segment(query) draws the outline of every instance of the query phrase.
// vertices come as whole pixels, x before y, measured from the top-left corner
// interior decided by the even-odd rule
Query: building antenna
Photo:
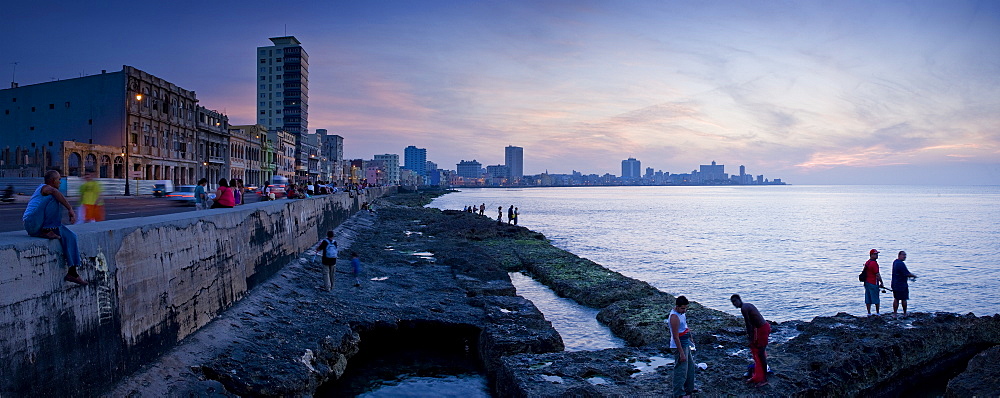
[[[287,36],[287,24],[284,24],[284,36]]]
[[[19,62],[12,62],[13,67],[11,84],[11,88],[15,88],[16,82],[15,84],[16,78],[15,80],[16,72],[16,67],[18,63]]]

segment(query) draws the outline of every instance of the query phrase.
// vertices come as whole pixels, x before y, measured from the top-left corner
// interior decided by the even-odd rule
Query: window
[[[280,92],[276,92],[275,95],[276,97],[281,96],[282,96],[282,93]]]
[[[266,85],[262,84],[260,86],[261,91],[262,90],[266,89]]]
[[[9,110],[5,110],[5,114],[8,115],[10,114],[10,110],[8,109]]]
[[[65,106],[66,108],[70,108],[70,102],[66,101],[68,102],[65,102]]]
[[[35,112],[36,110],[35,106],[34,108],[33,106],[31,109],[31,112]]]
[[[92,119],[88,119],[88,125],[93,125],[93,121]]]
[[[267,98],[266,94],[262,93],[261,95],[260,93],[260,98]]]
[[[262,110],[261,109],[260,114],[264,115],[266,113],[264,112],[266,111]]]
[[[49,108],[50,110],[54,109],[54,104],[49,104]]]
[[[261,65],[262,64],[266,64],[266,59],[262,58],[260,60]]]
[[[282,88],[282,83],[279,83],[275,84],[275,87],[279,89]]]
[[[282,112],[283,111],[279,109],[274,112],[277,114],[281,114]]]
[[[275,67],[275,70],[278,71],[282,71],[282,66],[279,66]]]
[[[267,102],[260,102],[260,106],[262,107],[266,106]]]
[[[260,80],[263,81],[267,80],[266,79],[266,76],[262,76],[264,75],[260,76]]]
[[[260,50],[260,55],[266,55],[266,50]]]
[[[278,57],[280,58],[276,58],[276,62],[282,62],[282,58]]]
[[[30,132],[31,131],[33,131],[36,129],[34,128],[36,127],[33,126],[29,127]]]

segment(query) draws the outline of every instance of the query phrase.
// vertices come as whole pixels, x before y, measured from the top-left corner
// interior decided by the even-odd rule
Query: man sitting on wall
[[[81,261],[75,233],[62,225],[61,219],[60,204],[68,210],[70,223],[75,223],[77,216],[72,207],[59,190],[61,183],[61,176],[58,171],[50,170],[44,176],[44,183],[37,188],[28,203],[22,218],[25,229],[30,236],[51,239],[59,239],[69,268],[64,280],[82,285],[88,284],[77,272],[76,267],[80,265]]]

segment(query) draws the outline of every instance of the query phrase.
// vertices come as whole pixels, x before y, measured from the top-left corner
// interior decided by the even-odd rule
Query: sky
[[[427,149],[427,158],[448,170],[461,160],[476,160],[485,165],[503,164],[505,145],[524,147],[524,174],[550,173],[621,174],[621,161],[632,156],[655,170],[684,174],[715,160],[733,174],[743,164],[749,173],[797,184],[1000,184],[1000,1],[516,1],[182,1],[55,1],[9,2],[0,8],[0,82],[13,77],[21,86],[112,71],[129,64],[197,93],[201,105],[228,113],[232,124],[253,124],[256,112],[256,47],[272,45],[267,38],[294,35],[310,55],[309,129],[324,128],[343,137],[345,158],[372,158],[374,154],[402,153],[408,144]]]

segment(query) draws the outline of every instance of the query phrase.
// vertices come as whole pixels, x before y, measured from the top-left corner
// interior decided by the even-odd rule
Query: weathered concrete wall
[[[368,193],[355,198],[343,193],[304,200],[265,202],[237,207],[70,226],[77,233],[84,262],[80,274],[92,284],[83,287],[64,282],[65,262],[58,242],[30,237],[21,231],[0,234],[0,395],[91,395],[102,390],[195,331],[276,272],[284,264],[318,241],[319,237],[359,210],[359,204],[389,192],[395,188],[370,188]]]

